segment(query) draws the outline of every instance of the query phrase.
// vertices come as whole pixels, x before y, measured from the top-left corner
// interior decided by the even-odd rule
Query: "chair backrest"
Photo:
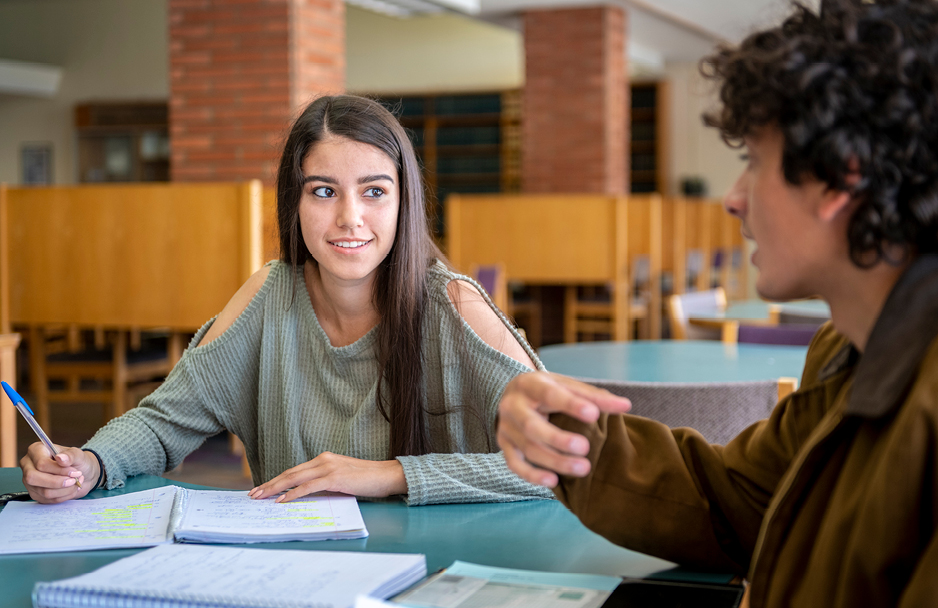
[[[507,313],[508,311],[508,291],[506,275],[504,265],[500,264],[482,265],[474,265],[470,270],[470,276],[477,280],[498,308]]]
[[[711,290],[672,295],[668,299],[668,311],[672,338],[681,340],[691,338],[721,339],[719,329],[712,336],[705,332],[699,332],[693,327],[689,325],[689,319],[696,313],[705,313],[723,311],[726,307],[726,298],[725,291],[721,288],[711,289]]]
[[[738,330],[737,342],[753,344],[809,346],[820,325],[814,324],[792,324],[790,325],[739,325]]]
[[[790,390],[790,379],[723,383],[679,383],[623,382],[583,379],[584,382],[630,399],[632,403],[631,413],[658,421],[672,428],[689,427],[698,431],[711,443],[723,445],[752,424],[769,416],[780,398]]]

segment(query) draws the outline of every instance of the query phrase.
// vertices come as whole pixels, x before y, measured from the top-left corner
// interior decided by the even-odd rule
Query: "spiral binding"
[[[36,584],[32,595],[35,608],[230,608],[234,607],[255,608],[334,608],[332,604],[296,602],[288,602],[277,600],[251,600],[243,598],[227,598],[198,594],[163,593],[142,591],[138,592],[109,588],[85,587],[73,587],[52,582]]]

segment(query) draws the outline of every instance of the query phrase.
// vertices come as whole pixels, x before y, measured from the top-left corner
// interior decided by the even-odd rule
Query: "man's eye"
[[[385,194],[383,189],[378,187],[371,187],[365,191],[364,195],[371,198],[377,198],[382,196]]]
[[[322,186],[324,187],[315,188],[312,192],[313,195],[322,198],[327,198],[332,197],[336,194],[332,188]]]

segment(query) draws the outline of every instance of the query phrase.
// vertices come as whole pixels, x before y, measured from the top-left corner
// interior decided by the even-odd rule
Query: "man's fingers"
[[[625,413],[631,410],[631,403],[629,399],[615,395],[604,389],[587,384],[562,375],[552,374],[555,381],[573,393],[586,400],[591,402],[597,406],[601,411],[609,413]]]
[[[581,435],[560,429],[551,423],[543,416],[524,403],[511,404],[507,402],[501,411],[500,432],[508,433],[512,443],[525,450],[529,444],[543,444],[560,452],[580,456],[586,455],[589,450],[589,444],[587,439]]]
[[[509,468],[520,477],[530,483],[550,488],[554,487],[558,484],[559,480],[558,476],[553,472],[540,469],[529,464],[519,450],[509,446],[503,448],[503,453]]]

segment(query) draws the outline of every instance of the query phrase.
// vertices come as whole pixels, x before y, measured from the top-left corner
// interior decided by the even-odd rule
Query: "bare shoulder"
[[[535,365],[531,358],[499,316],[491,307],[479,291],[471,283],[461,280],[452,280],[447,285],[447,291],[450,299],[462,317],[479,337],[491,347],[533,369]]]
[[[270,266],[264,266],[250,277],[237,291],[225,306],[200,342],[199,346],[207,344],[223,334],[234,322],[245,309],[264,284],[270,272]]]

